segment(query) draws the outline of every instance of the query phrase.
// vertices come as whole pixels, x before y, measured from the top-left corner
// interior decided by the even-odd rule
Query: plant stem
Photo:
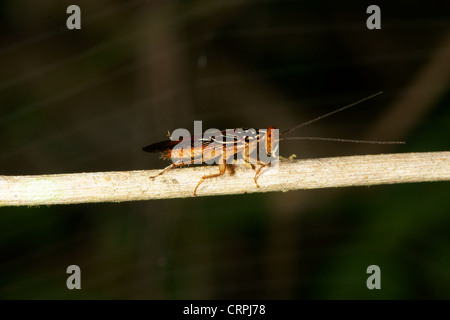
[[[254,181],[255,171],[241,166],[237,167],[233,175],[228,172],[223,176],[205,180],[197,189],[197,196],[226,195],[261,192],[286,191],[305,189],[357,186],[450,180],[450,152],[432,152],[426,153],[388,154],[326,158],[289,161],[281,161],[278,168],[264,168],[262,174],[258,180],[259,188],[257,188]],[[194,197],[192,193],[202,176],[219,172],[218,166],[206,166],[178,168],[170,170],[154,179],[148,179],[162,170],[146,170],[122,172],[104,172],[25,176],[0,176],[0,206],[42,205],[105,202],[113,202]]]

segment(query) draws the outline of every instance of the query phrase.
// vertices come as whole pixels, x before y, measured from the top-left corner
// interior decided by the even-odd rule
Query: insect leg
[[[270,166],[270,163],[267,163],[267,164],[260,161],[258,161],[258,164],[261,166],[257,169],[254,179],[255,183],[258,188],[259,186],[257,182],[257,181],[262,174],[264,172],[261,172],[263,168],[267,167],[265,166]]]
[[[261,171],[264,167],[269,166],[270,166],[270,163],[266,164],[262,162],[259,160],[257,160],[257,164],[261,166],[257,169],[254,179],[257,188],[258,186],[259,188],[257,181],[259,177],[262,173]],[[247,153],[245,153],[244,156],[245,161],[249,164],[251,165],[252,169],[254,169],[257,167],[251,162],[250,155]]]
[[[153,179],[161,175],[167,171],[173,168],[185,165],[182,163],[180,163],[176,162],[178,163],[173,163],[165,168],[160,172],[156,175],[154,176],[150,176],[149,179]]]
[[[224,160],[224,159],[223,155],[220,159],[222,162],[219,163],[219,173],[203,176],[198,183],[195,189],[194,190],[194,196],[196,196],[196,192],[201,183],[203,183],[204,180],[220,176],[225,174],[226,170],[226,164]]]

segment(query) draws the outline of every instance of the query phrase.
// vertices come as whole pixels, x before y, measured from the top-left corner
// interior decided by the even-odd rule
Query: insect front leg
[[[226,170],[226,164],[224,160],[224,159],[223,155],[220,159],[221,162],[219,164],[219,173],[203,176],[198,183],[195,189],[194,190],[194,196],[196,196],[196,192],[201,183],[203,183],[204,180],[220,176],[225,174]]]
[[[257,181],[259,177],[262,173],[261,171],[264,167],[269,166],[270,166],[270,163],[267,163],[267,164],[259,160],[257,160],[257,164],[260,165],[255,174],[254,181],[256,185],[256,187],[260,187]],[[251,159],[249,154],[247,152],[244,156],[245,161],[253,168],[251,169],[255,169],[256,167],[252,162],[256,159],[252,159]],[[252,161],[250,160],[254,160]]]
[[[260,187],[257,182],[257,181],[262,174],[264,172],[261,172],[263,168],[268,167],[270,167],[270,163],[267,163],[267,164],[260,161],[258,161],[258,163],[260,166],[257,170],[255,174],[254,180],[256,185],[256,187]]]

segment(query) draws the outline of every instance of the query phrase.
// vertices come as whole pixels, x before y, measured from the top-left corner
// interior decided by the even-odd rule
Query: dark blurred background
[[[196,1],[110,0],[94,1],[0,0],[0,175],[26,175],[162,168],[168,164],[155,155],[142,152],[141,147],[167,138],[167,131],[182,127],[192,131],[194,120],[203,120],[203,128],[266,128],[271,124],[283,130],[382,90],[384,95],[290,134],[339,138],[407,141],[404,146],[353,145],[322,142],[285,141],[281,146],[281,155],[305,158],[397,152],[450,151],[450,6],[448,1],[420,1],[412,2],[229,0]],[[450,298],[450,183],[440,182],[276,193],[107,204],[0,208],[0,299],[214,299],[218,298],[323,299],[413,299]],[[73,264],[81,267],[82,291],[66,289],[66,267]],[[73,3],[81,7],[82,30],[66,29],[66,8]],[[366,289],[366,268],[373,263],[381,268],[381,290]],[[381,30],[366,29],[367,9],[372,3],[381,6]]]

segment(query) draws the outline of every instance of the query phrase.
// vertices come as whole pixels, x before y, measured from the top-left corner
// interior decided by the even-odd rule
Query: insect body
[[[158,175],[149,178],[153,179],[173,168],[190,164],[215,163],[219,165],[219,172],[214,174],[202,176],[193,192],[195,197],[198,187],[207,179],[217,177],[225,174],[227,165],[233,163],[234,157],[239,157],[246,163],[250,164],[256,170],[254,181],[257,187],[259,186],[257,181],[263,168],[271,165],[272,161],[277,158],[278,152],[278,142],[281,140],[313,140],[343,142],[380,144],[401,144],[405,142],[387,142],[315,137],[295,137],[279,138],[279,135],[285,134],[339,112],[372,98],[383,92],[379,92],[370,96],[301,124],[293,128],[280,133],[274,127],[270,127],[266,130],[253,130],[252,134],[245,133],[246,129],[229,130],[217,131],[217,134],[208,138],[201,136],[194,136],[189,139],[179,140],[169,140],[156,143],[144,147],[143,150],[147,152],[160,152],[164,159],[172,160],[172,164],[161,171]],[[255,154],[255,145],[257,145],[257,151]],[[266,150],[261,153],[261,147]],[[267,157],[262,157],[266,153]],[[259,166],[257,170],[255,166]]]
[[[242,129],[226,130],[218,131],[214,137],[207,138],[196,136],[191,137],[188,141],[184,140],[168,140],[149,145],[142,149],[147,152],[157,152],[161,153],[163,159],[172,160],[172,164],[161,171],[158,175],[149,178],[153,179],[169,170],[173,168],[191,164],[210,163],[216,163],[219,167],[219,173],[208,175],[202,177],[194,190],[194,196],[198,188],[204,180],[220,176],[225,174],[228,165],[239,159],[255,168],[255,164],[259,166],[255,174],[254,181],[257,187],[259,186],[257,181],[263,168],[270,165],[270,159],[274,159],[272,155],[276,153],[278,149],[272,150],[272,144],[277,141],[273,139],[275,127],[270,127],[266,130]],[[264,150],[268,150],[267,158],[262,159],[257,152],[257,147],[264,141]],[[253,130],[250,134],[247,130]]]

